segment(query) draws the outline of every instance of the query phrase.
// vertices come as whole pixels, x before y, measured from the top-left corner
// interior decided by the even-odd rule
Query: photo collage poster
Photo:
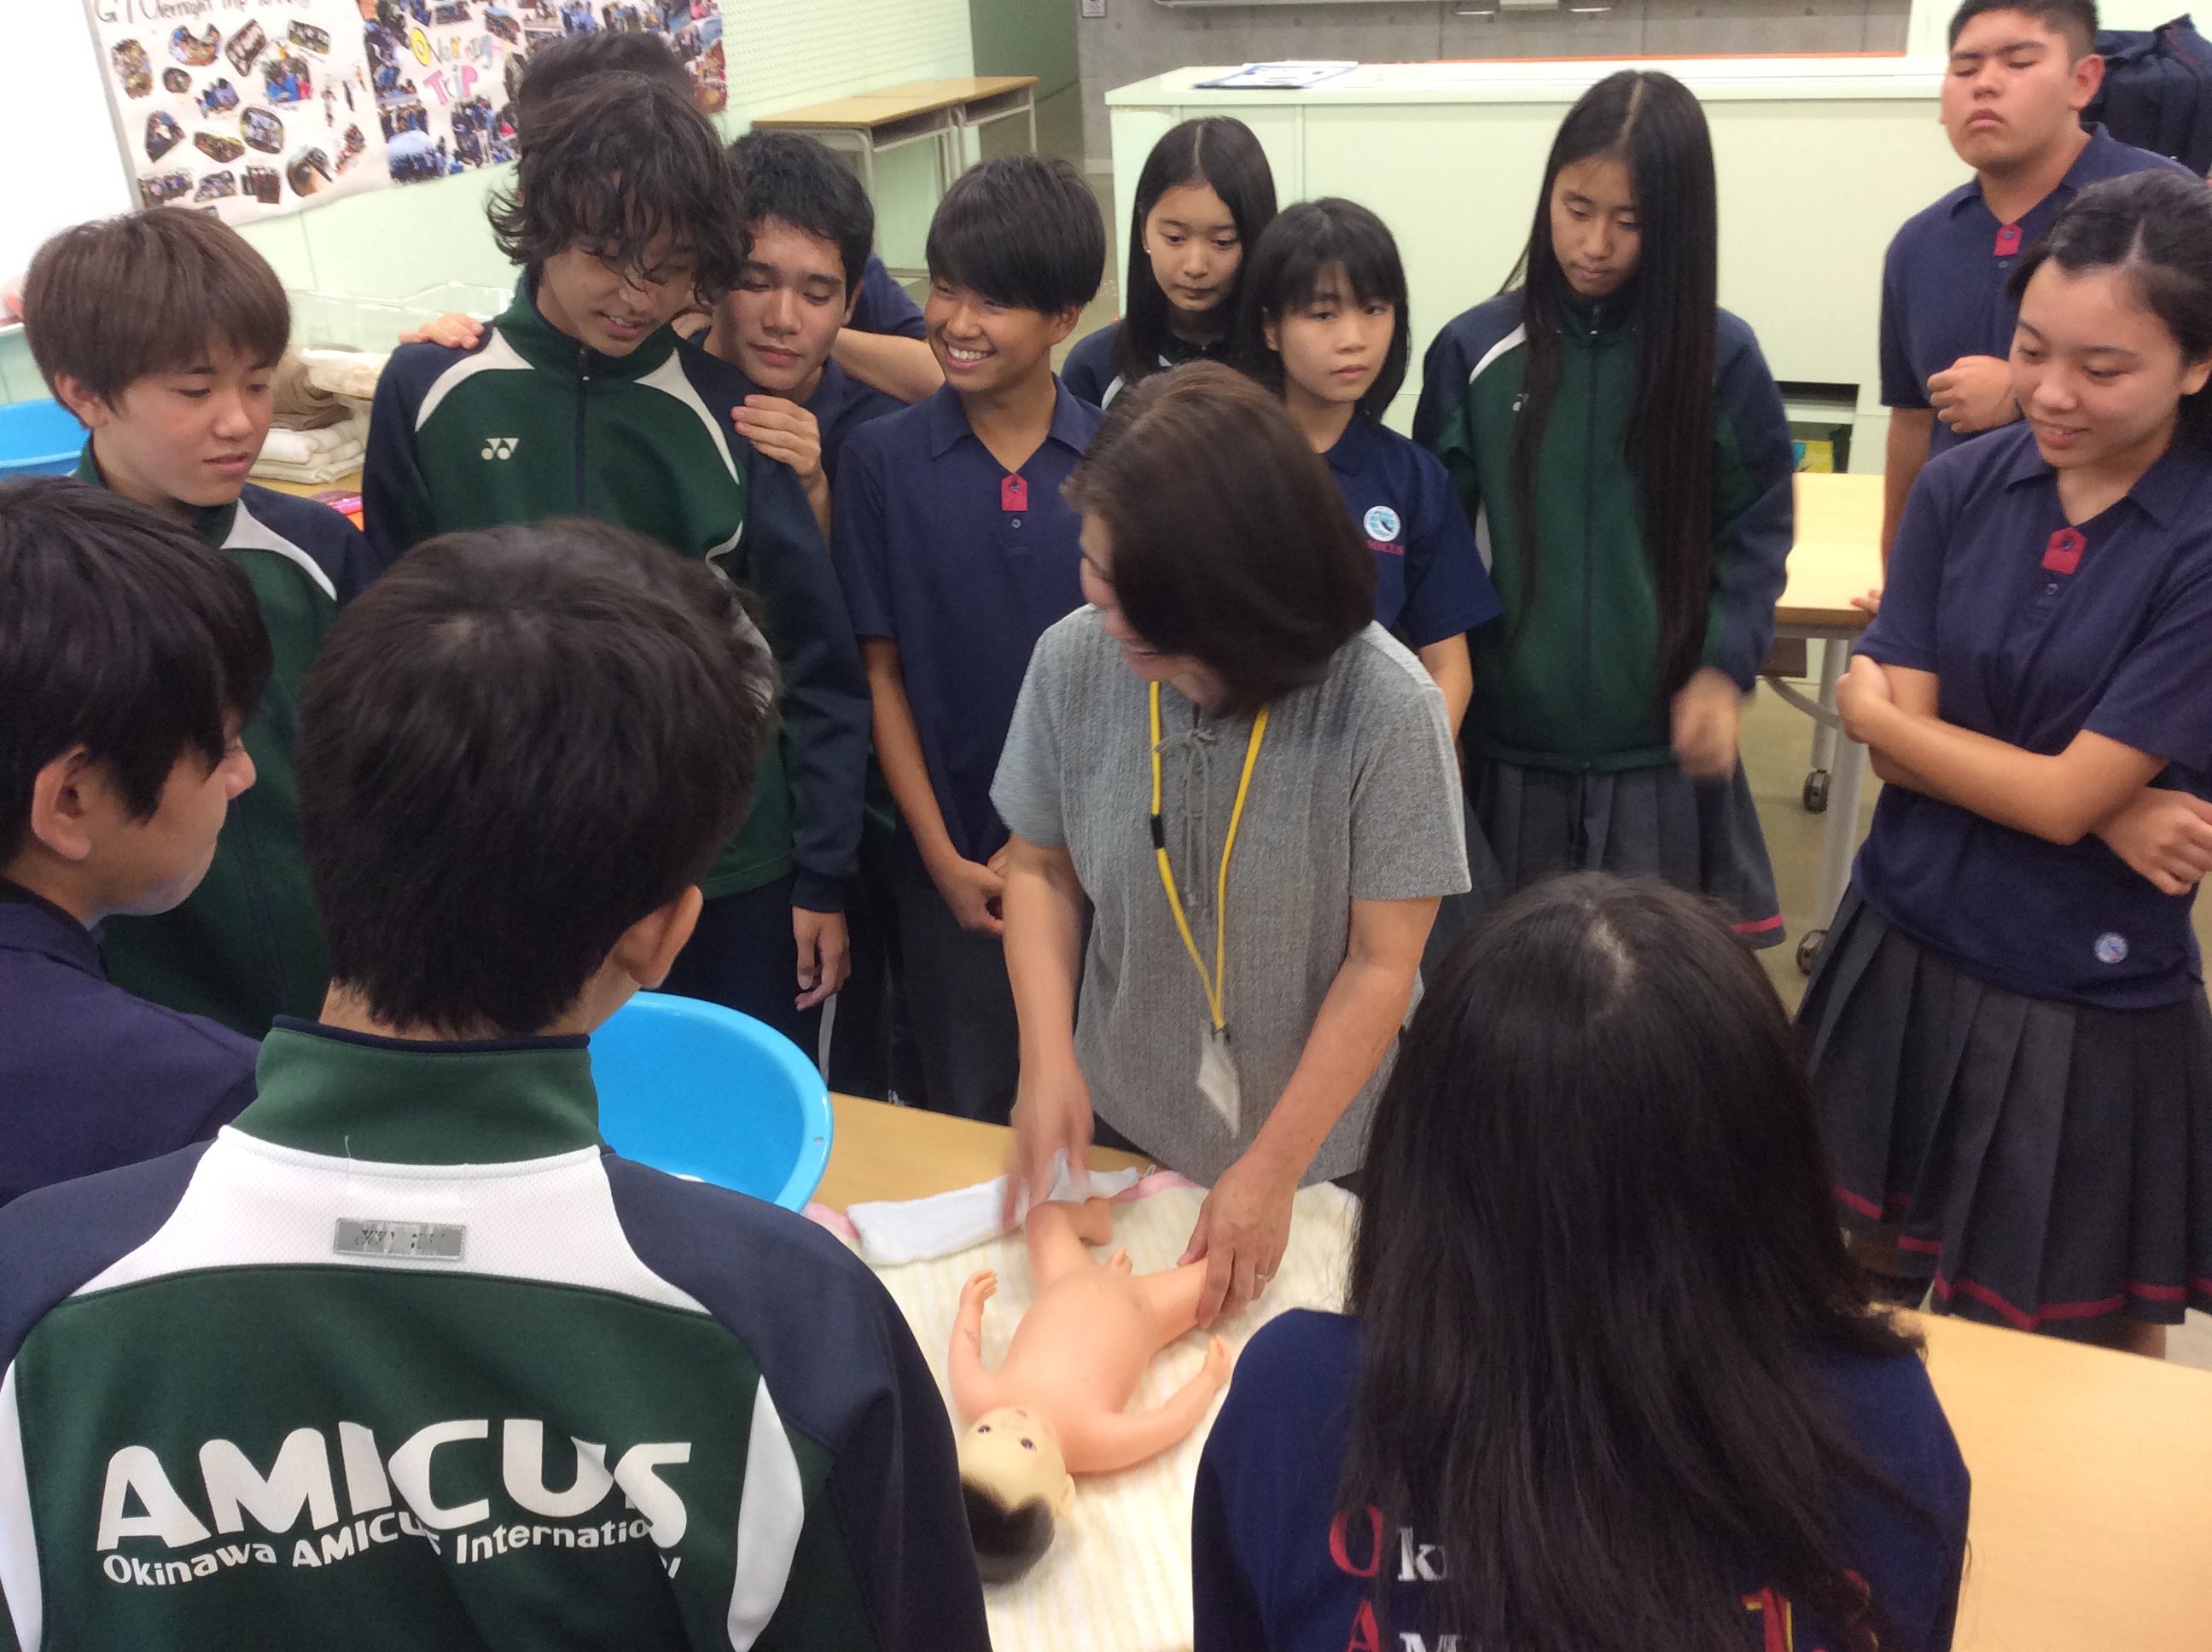
[[[532,50],[569,33],[610,30],[662,35],[690,70],[701,108],[718,113],[727,106],[726,76],[718,0],[360,0],[366,51],[390,175],[398,184],[421,181],[514,159],[514,93],[522,60]]]
[[[196,207],[238,223],[382,184],[382,149],[355,0],[90,0],[89,8],[107,83],[142,204]]]

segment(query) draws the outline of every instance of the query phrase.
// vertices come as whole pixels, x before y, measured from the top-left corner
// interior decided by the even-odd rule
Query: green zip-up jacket
[[[245,728],[242,741],[256,768],[256,782],[230,804],[210,868],[191,896],[167,913],[145,917],[111,917],[101,926],[100,948],[112,981],[147,1000],[210,1017],[252,1038],[261,1037],[276,1016],[319,1014],[328,985],[327,958],[302,853],[292,759],[294,721],[306,674],[341,605],[367,584],[372,565],[367,543],[347,519],[325,505],[248,483],[235,503],[198,512],[194,530],[244,569],[252,585],[272,646],[273,669],[263,701]],[[75,474],[80,481],[105,485],[88,440]]]
[[[587,516],[643,533],[686,556],[704,559],[761,598],[767,635],[781,667],[783,726],[763,756],[747,819],[701,882],[708,898],[744,892],[793,874],[795,906],[837,912],[857,855],[870,726],[870,697],[857,644],[821,533],[796,476],[737,434],[729,416],[750,387],[738,372],[663,327],[620,358],[599,355],[544,320],[524,280],[513,303],[471,349],[406,344],[393,354],[377,386],[364,469],[363,494],[368,539],[383,565],[435,533]]]
[[[1521,295],[1512,292],[1480,305],[1449,323],[1429,349],[1413,435],[1442,459],[1458,488],[1504,609],[1504,618],[1470,635],[1475,689],[1462,736],[1471,751],[1516,766],[1559,770],[1622,771],[1674,762],[1668,712],[1658,692],[1660,619],[1654,569],[1644,544],[1638,489],[1624,452],[1624,431],[1634,388],[1636,333],[1632,315],[1602,306],[1574,306],[1562,327],[1562,374],[1540,449],[1534,502],[1541,522],[1542,574],[1532,599],[1523,577],[1510,477],[1510,453],[1527,357]],[[1768,651],[1794,531],[1793,448],[1781,397],[1748,325],[1722,310],[1717,355],[1711,601],[1702,659],[1748,691]]]
[[[0,1209],[0,1652],[689,1652],[693,1649],[988,1652],[988,1637],[945,1406],[901,1312],[865,1265],[811,1222],[755,1199],[646,1169],[605,1149],[584,1037],[410,1044],[286,1020],[261,1048],[258,1099],[210,1144],[30,1193]]]

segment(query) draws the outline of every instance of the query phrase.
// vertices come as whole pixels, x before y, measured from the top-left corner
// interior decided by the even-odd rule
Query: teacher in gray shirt
[[[1276,399],[1224,367],[1195,362],[1120,397],[1066,487],[1083,519],[1085,607],[1046,631],[1032,656],[992,793],[1012,835],[1003,903],[1006,959],[1020,1023],[1021,1067],[1008,1203],[1045,1193],[1056,1151],[1080,1168],[1094,1128],[1210,1187],[1184,1257],[1209,1264],[1200,1323],[1242,1308],[1271,1279],[1285,1248],[1295,1188],[1356,1170],[1440,897],[1469,888],[1459,778],[1441,695],[1417,659],[1371,620],[1376,573],[1328,471]]]

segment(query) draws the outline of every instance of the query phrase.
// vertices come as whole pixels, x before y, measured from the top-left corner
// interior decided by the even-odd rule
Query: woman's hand
[[[2144,789],[2129,804],[2095,830],[2098,836],[2133,870],[2169,896],[2186,894],[2212,870],[2212,805],[2185,792],[2153,787]]]
[[[1730,777],[1737,765],[1743,696],[1735,682],[1717,669],[1707,667],[1698,670],[1674,697],[1672,704],[1673,746],[1682,769],[1694,780],[1716,780]]]
[[[1838,709],[1847,737],[1863,744],[1879,744],[1875,732],[1882,715],[1894,709],[1894,689],[1884,665],[1863,653],[1854,653],[1837,689]]]
[[[1088,1193],[1088,1153],[1092,1134],[1092,1110],[1087,1084],[1071,1049],[1066,1058],[1039,1063],[1024,1060],[1011,1121],[1014,1134],[1014,1153],[1006,1175],[1002,1224],[1011,1230],[1026,1206],[1049,1198],[1054,1185],[1054,1156],[1064,1151],[1069,1176],[1079,1196]]]
[[[1274,1276],[1286,1248],[1299,1171],[1282,1169],[1262,1158],[1256,1150],[1249,1150],[1222,1174],[1204,1201],[1180,1265],[1205,1260],[1207,1271],[1197,1315],[1198,1326],[1209,1328],[1218,1318],[1237,1313],[1251,1302]]]

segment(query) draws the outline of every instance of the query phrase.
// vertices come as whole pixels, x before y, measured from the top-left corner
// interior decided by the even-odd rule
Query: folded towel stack
[[[316,430],[270,429],[251,474],[257,478],[300,483],[319,483],[336,481],[362,468],[368,423],[367,410],[356,409],[343,422]]]

